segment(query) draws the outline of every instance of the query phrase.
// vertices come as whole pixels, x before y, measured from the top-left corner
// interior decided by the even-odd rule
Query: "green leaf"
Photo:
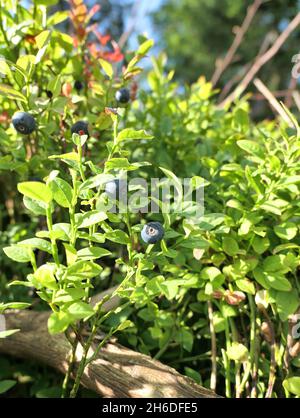
[[[154,44],[154,40],[152,39],[148,39],[150,40],[147,40],[140,45],[137,51],[137,55],[144,55],[152,48]]]
[[[75,248],[71,245],[67,243],[64,242],[63,244],[65,249],[66,255],[67,264],[68,266],[71,265],[77,261],[77,252]]]
[[[66,181],[58,177],[55,177],[54,179],[49,182],[49,186],[53,194],[54,199],[58,204],[59,205],[63,207],[68,208],[72,206],[72,194],[73,196],[72,188]]]
[[[4,253],[10,258],[15,261],[22,263],[26,263],[31,261],[32,253],[32,251],[28,248],[23,246],[13,245],[12,246],[3,248]]]
[[[178,289],[179,285],[177,280],[167,280],[163,282],[158,286],[162,289],[161,290],[168,300],[171,300],[175,298],[178,292]]]
[[[13,380],[4,380],[0,381],[0,394],[2,394],[6,392],[16,385],[17,382]]]
[[[18,280],[14,280],[12,281],[7,284],[7,287],[18,285],[28,287],[32,287],[32,284],[26,281]]]
[[[51,36],[51,32],[48,30],[44,30],[35,37],[36,44],[39,49],[39,50],[36,56],[35,61],[36,64],[40,62],[42,58],[46,51],[48,45],[50,41]]]
[[[49,41],[50,33],[51,33],[50,30],[44,30],[44,31],[40,33],[35,37],[35,41],[38,48],[40,49],[44,47]]]
[[[287,278],[275,271],[274,273],[270,272],[266,272],[258,268],[256,269],[255,269],[253,273],[256,280],[262,286],[266,289],[270,289],[271,288],[282,291],[286,292],[290,291],[292,287],[291,284]]]
[[[99,62],[106,75],[111,79],[113,75],[113,68],[111,64],[107,61],[103,59],[102,60],[100,57]]]
[[[237,254],[239,250],[239,248],[238,244],[235,239],[234,239],[230,237],[224,237],[223,239],[222,246],[225,253],[231,256],[233,256]]]
[[[268,201],[266,202],[259,207],[267,212],[269,212],[279,216],[281,216],[281,209],[277,206],[275,201]]]
[[[68,315],[72,316],[73,318],[77,320],[82,319],[86,319],[90,317],[95,314],[95,313],[92,306],[84,302],[79,301],[72,304],[68,307],[67,311]]]
[[[35,56],[31,55],[23,55],[18,58],[16,65],[19,67],[17,68],[24,70],[27,79],[30,79],[34,66],[35,62]],[[24,76],[20,77],[20,73],[16,73],[16,80],[21,87],[24,83],[24,81],[23,77]]]
[[[126,128],[119,132],[118,136],[117,137],[117,142],[119,142],[127,140],[146,139],[151,139],[154,137],[153,136],[149,134],[144,130],[138,130],[138,131],[131,128]]]
[[[283,292],[277,291],[275,297],[277,310],[280,318],[282,321],[286,321],[290,315],[295,313],[300,303],[299,297],[296,289],[293,289],[289,292]]]
[[[59,311],[61,312],[53,312],[50,316],[48,320],[48,329],[50,334],[54,334],[63,332],[68,328],[69,324],[73,322],[73,318],[69,315],[67,313],[63,312]]]
[[[58,11],[50,16],[47,21],[47,26],[56,25],[64,21],[69,18],[69,11]]]
[[[268,272],[277,272],[275,271],[285,272],[289,270],[287,265],[285,265],[285,256],[281,255],[273,255],[265,258],[263,262],[263,268]]]
[[[42,287],[48,288],[54,290],[56,290],[58,287],[54,274],[55,270],[55,266],[51,264],[44,264],[37,269],[33,275],[38,284]]]
[[[255,252],[259,254],[263,254],[269,247],[270,246],[270,242],[268,238],[264,237],[264,238],[256,236],[255,236],[252,242],[252,246]]]
[[[285,243],[287,244],[283,244],[276,246],[273,250],[273,254],[279,253],[279,252],[291,249],[299,249],[299,245],[292,243]]]
[[[18,184],[18,188],[19,192],[23,194],[23,195],[35,200],[41,201],[46,203],[50,203],[51,202],[53,198],[52,193],[50,189],[46,184],[39,182],[31,181],[33,182],[26,182],[20,183]]]
[[[193,347],[194,337],[192,332],[186,327],[181,327],[178,331],[175,336],[175,340],[181,345],[182,345],[185,350],[189,352],[191,352]]]
[[[91,261],[90,261],[81,260],[68,267],[67,272],[67,278],[70,280],[85,280],[89,278],[92,278],[99,275],[102,270],[102,267],[95,263]]]
[[[38,398],[60,398],[61,396],[62,389],[58,386],[53,386],[55,387],[45,388],[41,389],[37,391],[35,395],[37,399]]]
[[[114,175],[101,173],[93,177],[91,177],[82,183],[79,189],[81,191],[98,187],[103,185],[110,181],[114,180],[116,178],[113,176]]]
[[[242,149],[248,153],[259,157],[262,158],[263,158],[264,154],[263,150],[259,144],[257,142],[249,140],[239,140],[238,142],[237,140],[237,145]]]
[[[4,96],[6,98],[14,100],[18,100],[23,102],[27,102],[27,100],[25,96],[21,93],[10,86],[5,84],[0,84],[0,95]]]
[[[43,239],[37,238],[30,238],[32,239],[27,239],[19,242],[18,245],[23,245],[31,247],[33,249],[38,249],[42,251],[44,251],[50,254],[52,254],[52,250],[51,243]]]
[[[113,231],[107,232],[106,231],[105,236],[107,239],[116,243],[123,244],[125,245],[130,243],[130,240],[128,236],[124,231],[120,230],[115,230]]]
[[[41,5],[50,6],[57,4],[59,0],[34,0],[34,3]]]
[[[126,169],[131,166],[126,158],[112,158],[104,164],[107,170],[118,169]]]
[[[49,81],[47,86],[47,90],[51,91],[54,97],[58,96],[61,92],[61,77],[59,74],[58,76],[52,77]]]
[[[228,357],[232,360],[238,361],[240,362],[247,361],[249,355],[247,347],[240,343],[235,342],[234,341],[228,349],[227,352]]]
[[[133,322],[129,320],[126,320],[120,324],[117,328],[116,331],[122,331],[126,329],[134,326],[134,323]]]
[[[275,230],[276,235],[282,239],[289,240],[291,240],[297,235],[298,229],[296,224],[291,222],[285,222],[281,224],[274,227],[274,232]]]
[[[16,309],[20,310],[25,309],[31,306],[31,304],[30,303],[20,302],[12,302],[8,303],[5,303],[1,308],[1,310],[10,309]]]
[[[11,70],[10,66],[6,61],[4,57],[0,57],[0,74],[7,75],[5,76],[10,76],[11,74]]]
[[[75,301],[80,299],[84,297],[85,295],[85,290],[81,288],[69,288],[64,290],[62,289],[56,292],[55,297],[53,300],[53,303],[58,303],[56,304],[63,303],[67,303]]]
[[[221,312],[224,317],[224,318],[235,317],[237,315],[236,312],[236,308],[235,310],[234,306],[229,305],[226,303],[222,303],[221,308]]]
[[[77,254],[78,259],[85,260],[89,260],[98,259],[105,256],[111,255],[111,252],[105,249],[98,247],[88,247],[78,251]]]
[[[183,200],[183,187],[181,182],[175,174],[169,170],[162,167],[159,168],[164,172],[168,179],[170,179],[175,188],[177,192],[176,200],[180,206]]]
[[[74,152],[70,152],[68,153],[56,155],[52,155],[47,158],[51,159],[55,159],[68,160],[72,161],[79,162],[79,157],[78,153]]]
[[[24,204],[27,209],[36,215],[41,215],[45,216],[46,214],[46,210],[47,206],[44,202],[38,201],[35,200],[27,196],[24,196],[23,199]]]
[[[247,293],[254,295],[255,293],[255,288],[254,283],[247,279],[239,279],[235,282],[237,286],[240,290],[241,290]]]
[[[12,330],[0,331],[0,339],[3,339],[8,337],[20,331],[20,329],[14,329]]]
[[[220,275],[222,275],[221,271],[218,268],[214,267],[205,267],[201,272],[201,278],[205,280],[209,280],[211,281],[213,280]]]
[[[93,225],[100,223],[108,218],[105,212],[100,212],[96,210],[93,211],[90,211],[83,214],[76,214],[77,223],[77,227],[80,228],[87,228]]]
[[[283,381],[283,385],[286,390],[291,393],[295,395],[300,396],[300,376],[295,376],[287,378]]]
[[[178,252],[175,250],[168,248],[165,242],[165,240],[162,240],[161,243],[161,247],[163,255],[167,256],[165,257],[176,258],[178,256]]]

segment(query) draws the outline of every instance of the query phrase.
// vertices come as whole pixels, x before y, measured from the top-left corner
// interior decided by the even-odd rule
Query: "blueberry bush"
[[[70,11],[51,12],[56,0],[36,0],[27,8],[14,0],[8,0],[9,7],[0,6],[0,107],[0,170],[1,194],[0,229],[0,314],[7,309],[49,310],[48,332],[65,334],[70,344],[69,368],[62,382],[53,372],[47,379],[42,371],[7,357],[0,357],[0,393],[9,394],[16,390],[24,396],[50,396],[77,397],[80,390],[80,379],[85,369],[113,334],[123,344],[172,366],[198,383],[228,397],[300,397],[299,257],[300,131],[297,121],[287,108],[283,107],[291,126],[275,119],[255,124],[251,121],[249,104],[246,98],[238,99],[230,108],[220,109],[213,99],[217,93],[204,78],[183,89],[173,81],[174,72],[166,72],[166,55],[151,59],[151,68],[143,73],[141,66],[151,55],[152,40],[139,36],[139,48],[133,52],[122,51],[108,35],[100,33],[90,21],[99,8],[88,9],[82,0],[70,1]],[[123,210],[124,176],[143,178],[148,185],[153,178],[170,179],[175,186],[170,192],[170,207],[167,211],[160,196],[155,202],[161,211],[145,211],[151,200],[148,195],[134,201],[129,210]],[[192,216],[194,199],[180,212],[175,210],[182,177],[188,179],[192,191],[204,189],[204,215]],[[78,343],[83,344],[83,354],[73,382],[72,375]],[[91,303],[91,296],[112,287],[116,290],[96,304]],[[106,312],[102,305],[117,294],[121,299],[120,305]],[[101,329],[106,334],[91,356],[89,350]],[[1,330],[0,338],[8,338],[19,330]],[[29,376],[27,392],[21,388],[24,377]],[[131,196],[141,186],[130,186],[127,192]],[[67,21],[71,29],[66,33],[60,26]]]

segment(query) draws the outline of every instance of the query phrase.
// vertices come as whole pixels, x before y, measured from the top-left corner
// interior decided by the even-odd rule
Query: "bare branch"
[[[294,30],[299,26],[300,22],[300,13],[298,13],[281,34],[277,38],[276,40],[266,53],[259,57],[257,59],[252,66],[249,71],[241,82],[236,88],[218,107],[223,107],[230,104],[244,92],[257,73],[267,62],[273,58]]]
[[[294,101],[299,111],[300,111],[300,93],[298,91],[294,91],[292,94]]]
[[[118,42],[118,46],[119,46],[121,50],[125,45],[128,39],[134,30],[138,17],[138,13],[141,2],[140,0],[136,0],[133,5],[131,11],[131,16],[129,26],[127,30],[121,36]]]
[[[293,127],[293,126],[290,120],[284,111],[282,107],[278,101],[275,97],[271,92],[259,78],[255,78],[253,82],[253,83],[258,90],[262,93],[270,104],[276,111],[287,124],[291,127]]]
[[[225,56],[224,60],[221,61],[220,65],[217,65],[214,73],[211,80],[212,85],[215,86],[220,78],[222,74],[232,61],[236,52],[238,48],[242,42],[245,35],[258,9],[262,5],[262,0],[255,0],[253,4],[248,7],[246,16],[241,26],[237,28],[235,37],[233,42],[231,46]]]
[[[226,83],[220,94],[219,98],[219,102],[221,102],[229,93],[233,85],[237,84],[247,73],[251,67],[253,63],[253,59],[252,61],[248,63],[233,77]],[[265,53],[271,44],[275,40],[277,36],[275,32],[276,31],[271,31],[266,34],[266,35],[262,43],[259,51],[257,55],[254,60],[255,60],[260,56]]]

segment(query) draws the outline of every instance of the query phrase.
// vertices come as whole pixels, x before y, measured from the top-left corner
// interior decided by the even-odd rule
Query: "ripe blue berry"
[[[74,84],[75,89],[78,91],[79,91],[83,88],[83,84],[80,80],[76,80]]]
[[[80,135],[88,135],[89,137],[88,124],[84,121],[77,121],[76,123],[72,125],[71,130],[71,134],[76,133]]]
[[[115,95],[115,100],[116,98],[117,102],[124,104],[128,103],[130,99],[130,93],[128,89],[127,88],[123,88],[119,90],[118,90]]]
[[[141,236],[144,242],[148,243],[149,244],[153,244],[163,239],[164,233],[164,229],[161,223],[159,222],[149,222],[148,224],[144,225],[144,226],[141,232]]]
[[[22,133],[20,134],[28,135],[32,133],[36,128],[36,124],[35,120],[31,114],[24,112],[17,112],[13,115],[12,119],[12,123],[17,132]]]
[[[46,94],[49,99],[51,99],[53,97],[53,93],[49,90],[46,90]]]
[[[105,187],[105,191],[108,196],[109,197],[113,199],[118,200],[122,198],[122,196],[126,189],[126,185],[125,182],[119,179],[116,179],[106,183]]]

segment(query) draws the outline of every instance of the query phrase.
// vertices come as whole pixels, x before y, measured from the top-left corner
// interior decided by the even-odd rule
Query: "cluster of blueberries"
[[[16,112],[13,116],[12,123],[16,131],[24,135],[28,135],[35,131],[37,127],[36,122],[33,116],[26,112]],[[144,242],[150,244],[154,244],[157,242],[161,241],[164,235],[164,228],[160,222],[150,222],[144,226],[141,232],[141,236]],[[89,135],[88,126],[87,122],[83,121],[78,121],[71,126],[71,134],[76,133],[80,135]],[[115,99],[120,103],[125,104],[129,102],[130,98],[130,93],[128,89],[122,88],[116,92]],[[109,195],[115,195],[119,188],[119,180],[113,180],[115,181],[107,182],[105,191]],[[77,90],[81,90],[83,86],[80,81],[76,81],[74,86]]]
[[[33,116],[26,112],[17,112],[13,115],[12,122],[15,129],[20,133],[24,135],[28,135],[35,131],[37,127],[36,122]],[[76,133],[80,134],[89,135],[87,122],[83,121],[78,121],[72,125],[71,130],[71,134]],[[130,98],[130,91],[126,88],[122,88],[115,93],[115,98],[118,103],[125,104],[129,102]],[[82,83],[79,81],[75,81],[75,88],[78,90],[82,89]],[[51,96],[47,93],[48,97]]]

